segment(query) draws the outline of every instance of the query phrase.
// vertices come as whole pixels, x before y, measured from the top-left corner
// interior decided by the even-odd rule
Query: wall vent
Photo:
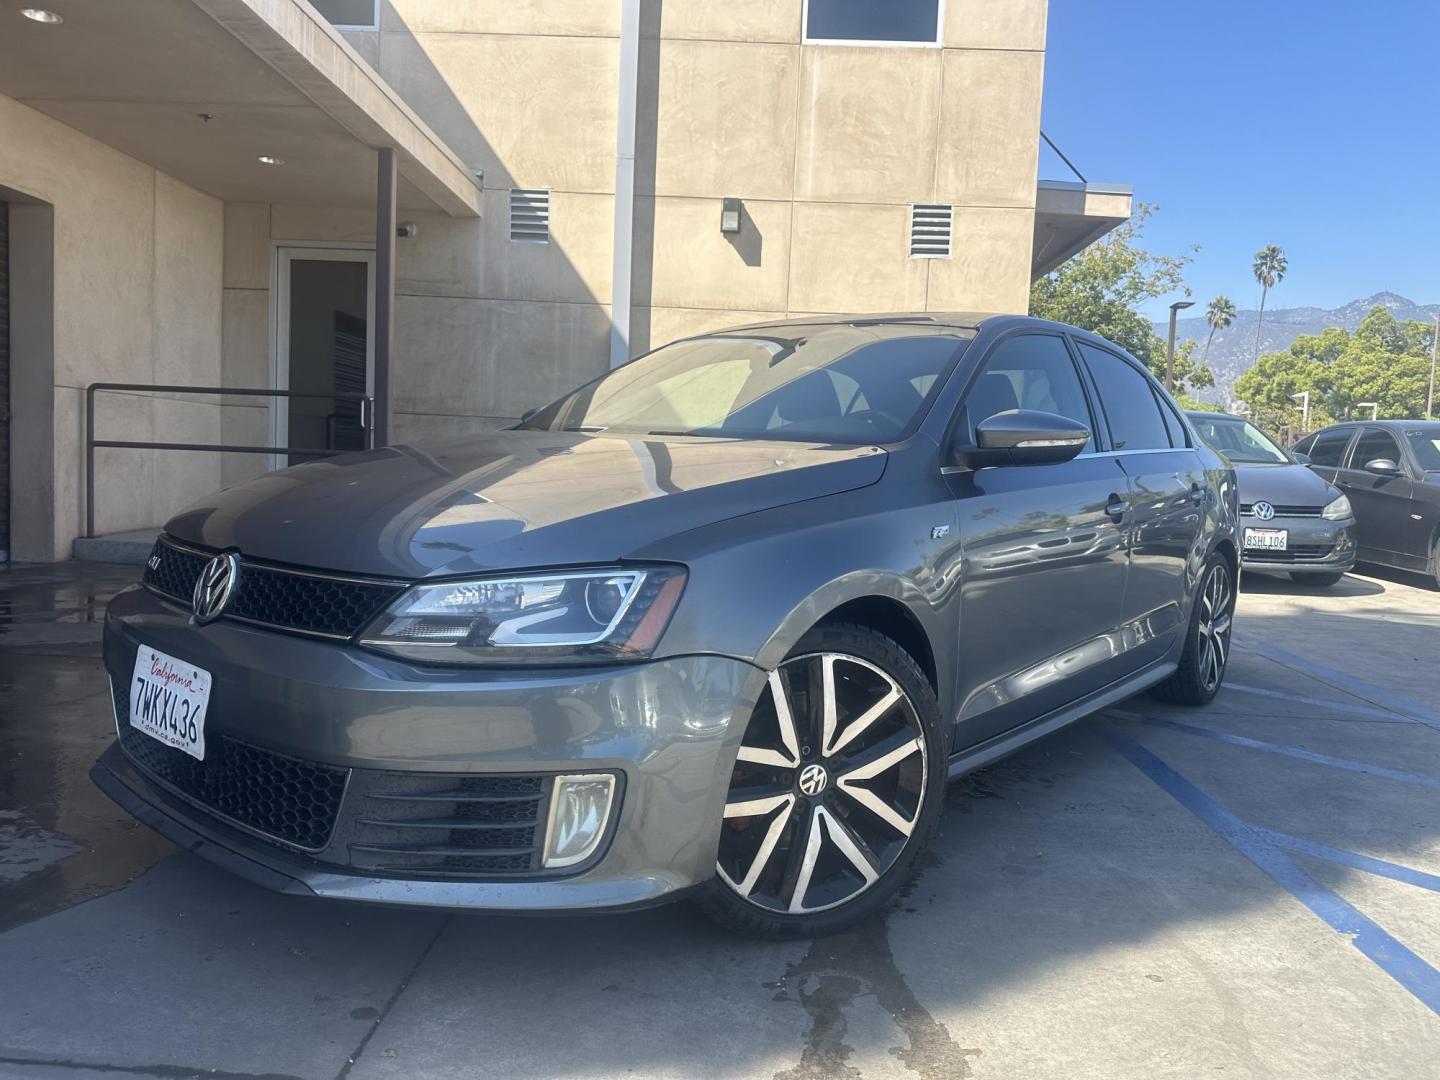
[[[951,251],[951,238],[953,209],[951,205],[916,204],[911,207],[910,240],[910,256],[916,258],[949,258]]]
[[[544,244],[549,242],[550,195],[549,190],[533,189],[512,189],[510,193],[510,239],[515,242]]]

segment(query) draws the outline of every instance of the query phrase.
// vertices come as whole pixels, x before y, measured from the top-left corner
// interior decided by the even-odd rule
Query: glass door
[[[280,247],[277,251],[274,387],[319,396],[278,399],[271,411],[273,445],[308,449],[357,450],[366,448],[369,421],[358,400],[336,399],[333,394],[372,394],[373,251],[364,249]],[[273,467],[282,467],[288,462],[278,459]]]

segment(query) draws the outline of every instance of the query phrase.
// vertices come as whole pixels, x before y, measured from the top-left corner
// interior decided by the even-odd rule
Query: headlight
[[[533,663],[639,658],[650,655],[674,612],[685,583],[685,570],[673,566],[538,573],[415,585],[404,593],[361,636],[364,645],[423,662],[458,663],[494,662]]]
[[[1350,519],[1353,515],[1352,507],[1347,497],[1343,494],[1338,494],[1336,498],[1326,505],[1322,511],[1322,517],[1327,520],[1336,521]]]

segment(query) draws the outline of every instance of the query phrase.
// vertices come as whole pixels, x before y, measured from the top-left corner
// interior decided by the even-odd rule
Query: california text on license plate
[[[1288,549],[1288,530],[1282,529],[1260,529],[1246,528],[1244,535],[1244,548],[1248,550],[1276,550],[1283,551]]]
[[[169,746],[179,749],[202,761],[205,753],[204,726],[211,686],[211,674],[191,664],[141,644],[137,652],[130,688],[129,725]]]

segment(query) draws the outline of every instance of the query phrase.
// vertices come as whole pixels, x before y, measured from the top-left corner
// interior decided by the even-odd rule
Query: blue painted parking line
[[[1224,684],[1225,691],[1237,691],[1248,694],[1268,697],[1340,712],[1364,716],[1387,722],[1416,725],[1420,723],[1417,719],[1379,708],[1304,696],[1237,683],[1228,679]]]
[[[1326,755],[1296,747],[1287,746],[1156,717],[1138,716],[1146,724],[1244,747],[1282,755],[1311,763],[1357,773],[1440,790],[1440,778],[1432,777]]]
[[[1440,728],[1440,713],[1329,667],[1244,635],[1237,634],[1234,639],[1243,647],[1283,665],[1302,672],[1346,690],[1358,697],[1417,720],[1429,726]]]
[[[1357,949],[1435,1013],[1440,1016],[1440,973],[1349,903],[1316,881],[1267,837],[1264,832],[1246,824],[1141,745],[1103,724],[1096,730],[1107,743],[1176,800],[1338,933],[1346,935]]]
[[[1275,845],[1295,853],[1327,861],[1431,891],[1440,893],[1440,876],[1376,858],[1334,848],[1298,837],[1272,830],[1257,828],[1254,830]]]

